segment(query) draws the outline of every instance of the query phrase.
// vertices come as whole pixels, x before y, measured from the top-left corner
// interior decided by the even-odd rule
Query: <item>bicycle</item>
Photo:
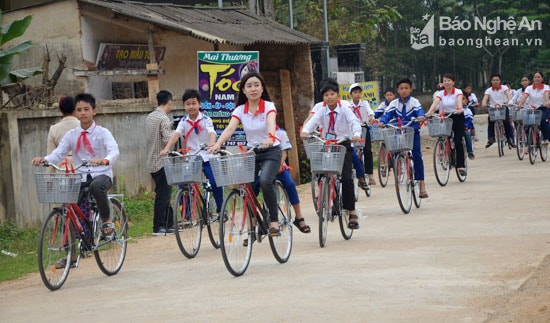
[[[462,175],[457,166],[457,152],[454,141],[454,133],[452,129],[453,120],[449,118],[453,113],[446,116],[441,116],[435,115],[427,121],[430,136],[436,138],[437,138],[433,151],[433,166],[436,179],[440,186],[446,186],[448,182],[451,168],[454,167],[459,181],[463,182],[467,179],[468,162],[465,155],[464,157],[464,172]],[[466,147],[465,149],[464,139],[461,144],[464,146],[464,151],[466,155]]]
[[[495,141],[497,145],[498,149],[499,157],[502,157],[504,154],[504,147],[506,140],[504,125],[504,120],[506,119],[506,115],[507,111],[506,106],[494,105],[496,106],[489,106],[488,109],[489,117],[490,121],[494,122],[494,129]],[[509,146],[510,150],[511,148],[510,144]]]
[[[217,185],[222,186],[235,186],[224,199],[221,214],[224,220],[220,222],[219,231],[220,246],[225,266],[230,273],[235,276],[241,276],[247,270],[251,257],[253,241],[261,242],[266,235],[269,239],[270,247],[276,260],[280,263],[287,262],[291,254],[293,239],[291,206],[283,186],[280,182],[276,181],[276,190],[278,205],[278,213],[280,234],[276,236],[269,235],[269,213],[266,206],[260,203],[254,192],[252,184],[255,180],[255,156],[253,148],[260,148],[257,144],[246,152],[232,155],[225,151],[229,155],[211,158],[210,161]]]
[[[509,114],[514,123],[515,138],[517,155],[519,160],[523,160],[525,155],[528,154],[527,137],[527,133],[526,133],[522,118],[522,110],[518,109],[516,105],[509,105]]]
[[[341,173],[343,166],[347,147],[337,144],[350,139],[346,139],[336,143],[332,140],[325,140],[315,135],[311,135],[303,142],[306,149],[306,153],[310,161],[311,170],[316,182],[318,195],[314,202],[315,207],[319,222],[319,241],[320,247],[325,247],[328,230],[328,221],[333,222],[337,216],[339,221],[340,232],[345,240],[351,239],[354,230],[348,227],[349,221],[349,213],[342,210],[342,194]]]
[[[163,158],[163,164],[168,184],[179,186],[174,202],[174,222],[176,225],[175,235],[180,250],[185,257],[189,258],[193,258],[198,254],[202,239],[202,231],[206,225],[209,238],[212,245],[216,249],[220,247],[219,236],[219,216],[216,212],[216,208],[211,183],[202,175],[203,159],[197,154],[206,148],[205,144],[194,154],[185,154],[175,151],[168,152],[169,157]]]
[[[415,117],[405,125],[400,125],[396,126],[391,123],[385,124],[384,126],[392,129],[383,129],[382,134],[384,138],[384,143],[386,151],[390,154],[393,165],[396,193],[400,208],[406,215],[411,211],[413,200],[416,208],[420,208],[421,204],[419,181],[414,179],[414,162],[412,156],[415,129],[408,127],[413,123],[418,121]]]
[[[39,203],[63,203],[58,207],[54,207],[45,220],[41,230],[38,249],[38,266],[42,280],[46,287],[52,291],[61,288],[67,279],[71,268],[78,267],[81,256],[86,257],[93,252],[97,263],[101,271],[108,276],[117,274],[121,268],[125,259],[128,237],[127,238],[128,221],[122,201],[123,195],[119,194],[109,194],[111,214],[111,219],[115,226],[113,234],[105,236],[102,231],[102,222],[98,212],[95,200],[87,187],[81,190],[81,174],[70,173],[68,166],[65,170],[55,164],[41,163],[44,167],[49,166],[59,171],[65,171],[65,173],[35,173],[35,179]],[[90,205],[89,209],[83,211],[77,202]],[[75,167],[71,171],[87,165],[87,161]]]
[[[523,123],[527,133],[527,144],[529,156],[530,163],[534,165],[538,154],[537,149],[540,151],[540,157],[543,162],[547,160],[548,148],[548,144],[541,143],[542,131],[539,127],[542,117],[542,111],[538,110],[534,107],[530,107],[521,110],[522,117]]]

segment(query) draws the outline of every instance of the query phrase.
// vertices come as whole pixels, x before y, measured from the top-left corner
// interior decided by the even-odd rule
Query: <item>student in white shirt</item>
[[[361,139],[365,140],[363,152],[363,160],[361,161],[356,151],[352,155],[354,166],[356,170],[356,174],[359,181],[359,186],[364,189],[368,188],[365,178],[365,173],[368,174],[370,185],[375,185],[376,183],[373,176],[373,159],[370,133],[369,128],[366,128],[366,137]],[[350,86],[349,91],[351,98],[350,102],[350,107],[361,123],[371,123],[374,119],[374,114],[368,102],[361,99],[362,93],[362,87],[359,83],[355,83]]]
[[[486,90],[482,102],[482,107],[487,107],[488,104],[493,107],[497,106],[501,106],[507,104],[511,99],[510,91],[507,86],[501,85],[501,77],[498,73],[491,76],[491,87]],[[506,135],[509,143],[511,147],[515,148],[513,132],[510,126],[509,116],[508,112],[508,108],[506,108],[506,115],[504,125]],[[485,147],[486,148],[490,147],[495,142],[494,133],[494,122],[489,120],[488,125],[488,141]]]
[[[518,103],[519,107],[523,105],[528,98],[529,100],[529,105],[534,107],[538,110],[542,111],[542,117],[540,125],[540,129],[542,130],[544,139],[544,144],[548,142],[550,134],[549,133],[547,120],[548,116],[548,111],[550,107],[550,87],[544,83],[544,77],[542,72],[538,71],[533,74],[533,84],[527,87],[524,92],[522,97]]]
[[[511,104],[515,104],[517,105],[522,97],[525,90],[530,84],[530,80],[528,76],[523,76],[520,81],[521,87],[516,90],[514,95],[509,103]],[[528,105],[528,97],[524,103],[526,105]],[[519,104],[516,108],[520,108]]]
[[[241,80],[237,101],[229,123],[214,145],[207,152],[212,153],[218,151],[223,143],[228,140],[240,124],[242,124],[246,139],[249,144],[260,143],[262,148],[255,149],[256,157],[256,177],[261,167],[260,186],[263,193],[263,197],[269,211],[270,221],[269,233],[273,236],[278,236],[280,232],[278,221],[278,209],[275,182],[275,178],[279,170],[282,154],[279,146],[280,142],[275,135],[276,127],[276,107],[270,100],[263,78],[256,72],[248,72]]]
[[[325,138],[330,137],[339,140],[349,136],[355,142],[360,142],[361,130],[360,122],[349,107],[349,102],[340,100],[338,83],[334,80],[329,79],[324,81],[321,90],[323,97],[323,103],[320,108],[304,125],[302,129],[301,137],[307,137],[314,130],[320,127],[322,131],[321,136]],[[349,143],[346,143],[347,150],[342,171],[342,198],[343,209],[348,210],[349,214],[349,220],[348,227],[354,230],[359,229],[358,217],[355,208],[355,201],[352,174],[352,153],[353,149]]]
[[[384,101],[378,106],[374,112],[374,119],[378,119],[384,114],[387,109],[389,105],[396,97],[396,93],[394,89],[392,88],[387,88],[384,93],[384,95],[385,101]]]
[[[112,180],[113,176],[112,165],[119,156],[119,151],[117,143],[109,130],[96,124],[93,118],[96,113],[96,100],[91,94],[83,93],[75,96],[75,112],[80,121],[80,126],[68,131],[62,139],[57,148],[50,154],[44,157],[37,157],[32,160],[33,165],[38,165],[43,162],[54,163],[58,163],[66,157],[69,152],[73,151],[73,162],[80,165],[83,161],[88,161],[89,166],[81,167],[76,171],[82,175],[82,183],[81,187],[89,186],[91,193],[95,198],[100,216],[102,220],[102,229],[103,233],[107,238],[114,233],[114,225],[111,220],[109,203],[107,194],[112,185]]]

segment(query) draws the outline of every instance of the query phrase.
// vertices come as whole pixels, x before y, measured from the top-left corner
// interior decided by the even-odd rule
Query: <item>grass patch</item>
[[[38,271],[37,257],[37,253],[40,230],[39,228],[19,228],[12,222],[0,223],[0,282],[10,280],[16,279],[26,274]],[[124,202],[125,211],[129,219],[129,236],[133,239],[151,235],[152,230],[153,212],[154,194],[150,193],[131,198],[125,197]],[[14,257],[5,254],[2,251],[18,255]]]

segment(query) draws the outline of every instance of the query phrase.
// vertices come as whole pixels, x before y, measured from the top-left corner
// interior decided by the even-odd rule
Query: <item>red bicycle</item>
[[[54,207],[45,220],[40,235],[38,254],[38,264],[41,277],[45,286],[51,290],[58,290],[67,279],[70,269],[78,266],[80,258],[93,252],[97,263],[101,271],[107,275],[115,275],[121,269],[126,255],[128,221],[122,201],[122,195],[109,195],[111,214],[111,219],[115,226],[114,233],[107,236],[102,233],[102,222],[97,209],[95,200],[86,186],[81,192],[81,181],[82,175],[69,171],[68,167],[64,170],[54,164],[43,163],[42,166],[50,166],[65,173],[35,173],[35,178],[39,203],[64,203],[60,206]],[[87,161],[75,167],[71,171],[87,165]],[[84,211],[78,204],[88,206]]]

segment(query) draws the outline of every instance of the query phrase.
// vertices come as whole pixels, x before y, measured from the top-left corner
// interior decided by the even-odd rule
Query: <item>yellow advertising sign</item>
[[[368,101],[371,108],[376,108],[379,103],[379,95],[378,82],[374,81],[367,82],[360,82],[363,90],[362,93],[362,100]],[[351,101],[351,97],[349,92],[349,88],[351,84],[340,84],[340,99]]]

